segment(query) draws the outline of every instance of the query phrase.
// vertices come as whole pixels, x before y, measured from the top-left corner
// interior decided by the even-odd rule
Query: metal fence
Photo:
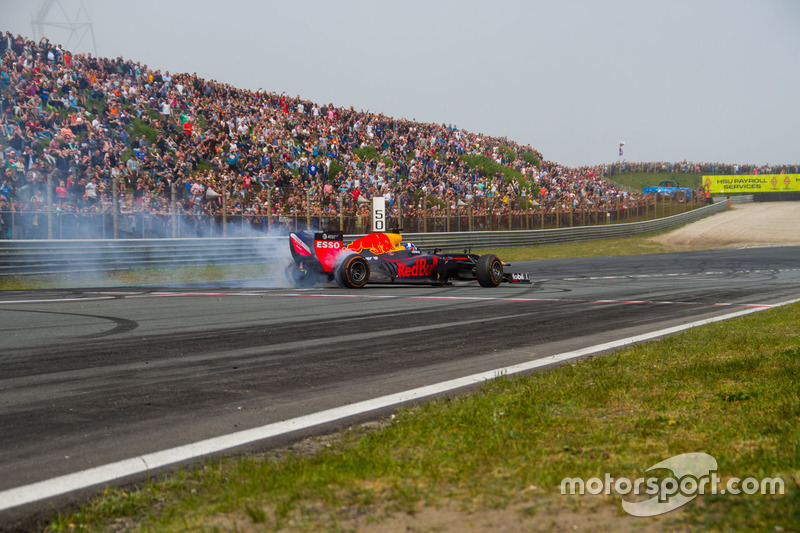
[[[0,241],[0,275],[20,275],[51,272],[56,273],[118,270],[148,266],[152,267],[182,265],[233,264],[251,264],[274,261],[276,251],[287,247],[286,230],[275,228],[273,234],[257,237],[153,239],[15,240]],[[437,233],[405,233],[404,238],[424,250],[478,248],[547,244],[627,236],[673,228],[725,210],[728,203],[721,202],[675,215],[648,221],[536,230],[441,232]],[[362,234],[358,233],[346,236],[350,241]]]
[[[113,214],[110,208],[100,212],[84,212],[75,210],[29,211],[14,212],[0,211],[0,239],[25,240],[48,239],[137,239],[239,237],[266,235],[280,228],[291,230],[310,228],[337,230],[350,234],[367,232],[371,225],[369,210],[365,208],[356,209],[347,214],[294,211],[290,213],[272,215],[257,213],[235,214],[228,213],[198,214],[143,211]],[[547,229],[638,221],[661,218],[697,208],[700,204],[695,202],[681,203],[665,198],[648,197],[640,201],[626,203],[622,202],[604,209],[566,208],[555,210],[539,207],[510,209],[463,206],[456,208],[432,208],[407,212],[388,210],[388,226],[415,233]]]

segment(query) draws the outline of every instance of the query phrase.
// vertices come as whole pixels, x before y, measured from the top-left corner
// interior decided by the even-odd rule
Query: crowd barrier
[[[0,276],[46,273],[59,273],[120,270],[142,267],[177,266],[220,264],[252,264],[273,261],[278,250],[288,247],[285,228],[280,233],[277,229],[273,234],[255,237],[204,238],[41,240],[0,240]],[[717,213],[727,208],[728,202],[719,202],[676,215],[640,222],[584,226],[538,230],[490,231],[468,231],[440,233],[404,233],[404,240],[415,243],[422,250],[456,250],[547,244],[629,236],[674,228]],[[346,235],[346,240],[353,240],[361,234]]]

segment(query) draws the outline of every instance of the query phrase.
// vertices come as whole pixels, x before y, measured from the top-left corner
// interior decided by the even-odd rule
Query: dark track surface
[[[512,269],[530,272],[534,284],[485,289],[475,286],[419,287],[371,286],[356,292],[326,286],[310,290],[236,288],[235,284],[188,288],[144,288],[15,292],[0,292],[0,491],[146,453],[350,403],[746,308],[800,297],[800,247],[773,247],[658,255],[542,261],[515,264]],[[160,297],[159,292],[183,294]]]

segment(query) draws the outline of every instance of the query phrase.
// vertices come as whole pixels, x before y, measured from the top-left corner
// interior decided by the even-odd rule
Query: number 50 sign
[[[385,198],[381,196],[375,196],[372,200],[372,232],[386,232],[386,227]]]

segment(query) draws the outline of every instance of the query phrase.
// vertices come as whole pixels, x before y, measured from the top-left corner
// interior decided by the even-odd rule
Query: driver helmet
[[[411,252],[416,251],[418,251],[417,247],[412,243],[403,243],[403,247],[407,250]]]

